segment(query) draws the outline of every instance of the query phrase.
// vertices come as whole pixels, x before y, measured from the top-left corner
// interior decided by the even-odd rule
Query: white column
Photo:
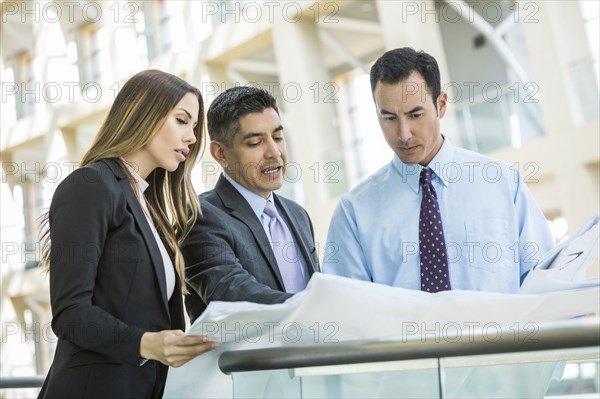
[[[336,203],[335,198],[347,191],[345,172],[334,106],[336,86],[331,80],[323,60],[317,28],[312,20],[302,20],[291,22],[280,19],[273,26],[273,42],[278,71],[281,94],[278,103],[284,110],[286,118],[283,122],[287,137],[289,160],[299,167],[302,174],[301,186],[304,193],[303,204],[308,211],[315,225],[317,240],[324,243],[331,214]]]

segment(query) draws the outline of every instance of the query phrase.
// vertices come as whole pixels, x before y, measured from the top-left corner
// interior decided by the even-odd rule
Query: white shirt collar
[[[149,187],[149,183],[142,178],[141,177],[138,173],[136,169],[136,165],[134,164],[129,164],[124,158],[120,157],[119,158],[124,164],[127,168],[131,175],[133,176],[140,191],[142,193]]]
[[[448,138],[444,136],[444,140],[441,147],[438,152],[430,162],[427,167],[429,167],[440,180],[444,186],[448,186],[448,182],[443,171],[447,164],[451,163],[453,159],[454,147]],[[407,164],[401,161],[395,153],[392,163],[393,168],[398,172],[403,179],[415,193],[418,193],[420,185],[419,180],[420,173],[424,166],[417,164]]]

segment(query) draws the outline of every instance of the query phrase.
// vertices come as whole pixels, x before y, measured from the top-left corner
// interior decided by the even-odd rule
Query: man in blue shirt
[[[379,58],[371,69],[370,81],[379,123],[388,144],[396,154],[391,162],[369,177],[341,199],[331,221],[323,264],[323,272],[405,288],[438,291],[449,289],[482,290],[508,293],[517,291],[524,275],[554,245],[547,221],[520,176],[518,170],[504,163],[476,153],[455,147],[440,133],[440,120],[447,110],[447,95],[441,91],[438,64],[431,55],[408,48],[390,50]]]

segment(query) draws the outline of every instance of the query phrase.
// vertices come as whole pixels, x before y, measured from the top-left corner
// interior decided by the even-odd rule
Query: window
[[[357,70],[353,70],[337,78],[335,84],[339,91],[336,96],[336,106],[339,117],[340,132],[343,150],[344,164],[348,170],[343,171],[349,180],[349,186],[352,187],[367,176],[373,173],[390,161],[394,156],[385,140],[377,121],[376,113],[370,87],[369,75]]]
[[[78,54],[77,61],[80,78],[80,83],[82,87],[89,83],[101,83],[106,73],[110,67],[110,63],[109,54],[106,47],[109,41],[106,35],[105,29],[100,28],[97,24],[93,23],[85,26],[80,30],[80,34],[78,38]]]
[[[600,40],[600,3],[588,0],[581,0],[580,2],[584,24],[588,40],[590,50],[593,60],[597,83],[600,81],[599,76]]]
[[[14,68],[10,67],[5,68],[0,59],[0,71],[2,71],[0,80],[0,84],[5,94],[3,100],[0,104],[0,130],[5,132],[16,123],[17,117],[17,102],[19,101],[18,90],[18,84],[15,78]]]
[[[138,23],[138,33],[145,37],[148,59],[151,60],[171,50],[172,44],[171,27],[174,7],[167,2],[159,0],[143,1],[143,16]]]
[[[18,119],[35,114],[37,101],[40,101],[39,96],[40,91],[36,86],[34,67],[34,58],[32,54],[28,53],[23,53],[18,57],[15,80],[18,86],[18,92],[19,94],[16,99],[16,105],[17,119]]]
[[[597,120],[600,115],[598,110],[600,106],[599,103],[599,49],[600,43],[599,39],[600,31],[599,23],[600,17],[600,5],[597,1],[581,0],[580,7],[583,21],[589,47],[589,56],[575,61],[569,65],[569,69],[578,104],[578,121],[585,123],[590,121]]]

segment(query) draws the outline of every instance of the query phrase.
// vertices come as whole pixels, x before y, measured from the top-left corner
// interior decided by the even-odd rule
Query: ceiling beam
[[[240,72],[260,74],[277,75],[278,73],[277,66],[275,63],[250,60],[242,59],[238,59],[228,63],[228,68],[232,68]]]
[[[355,18],[341,17],[336,16],[334,21],[328,22],[327,17],[321,18],[319,20],[318,27],[333,30],[367,34],[381,34],[381,27],[379,23]]]

